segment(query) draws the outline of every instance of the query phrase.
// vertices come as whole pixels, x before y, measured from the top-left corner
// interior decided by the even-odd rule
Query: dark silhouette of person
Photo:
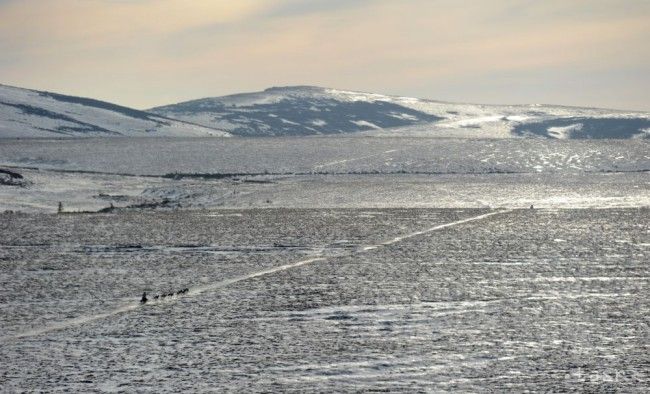
[[[143,304],[147,302],[148,300],[147,295],[146,297],[146,292],[143,292],[142,299],[141,297],[140,303]]]

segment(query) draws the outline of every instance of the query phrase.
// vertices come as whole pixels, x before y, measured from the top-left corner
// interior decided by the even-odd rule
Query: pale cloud
[[[1,82],[94,96],[144,108],[179,100],[289,84],[310,84],[445,99],[485,100],[502,102],[551,100],[566,104],[629,107],[650,110],[650,96],[638,92],[638,86],[650,84],[649,73],[635,72],[629,79],[616,78],[627,70],[643,70],[650,61],[650,2],[630,0],[553,1],[497,0],[490,1],[434,0],[381,1],[295,0],[180,1],[172,0],[109,1],[91,0],[23,0],[0,4],[0,49],[7,55],[0,63]],[[591,98],[583,91],[572,96],[560,88],[557,95],[535,89],[540,78],[547,78],[547,86],[568,84],[579,75],[599,77]],[[517,77],[518,85],[502,82],[503,90],[495,95],[496,83],[509,74]],[[438,94],[453,92],[453,84],[468,97],[442,97]],[[608,83],[618,96],[609,98],[601,95]],[[619,97],[626,92],[623,84],[629,84],[630,97]]]

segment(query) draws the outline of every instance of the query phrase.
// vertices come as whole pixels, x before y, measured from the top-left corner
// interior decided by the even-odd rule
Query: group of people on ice
[[[167,297],[173,297],[177,295],[180,295],[185,294],[189,292],[189,288],[185,288],[173,293],[175,292],[166,293],[158,295],[156,295],[152,298],[155,300],[161,299],[165,299]],[[149,301],[149,299],[146,292],[144,292],[140,301],[141,305]]]

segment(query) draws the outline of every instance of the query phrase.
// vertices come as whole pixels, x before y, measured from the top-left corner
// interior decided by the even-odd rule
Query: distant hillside
[[[229,136],[230,134],[213,128],[192,124],[129,108],[92,99],[76,97],[0,85],[0,138],[21,137],[67,137],[90,136]]]
[[[222,97],[201,99],[178,104],[155,108],[149,111],[162,115],[190,121],[199,124],[221,128],[235,135],[248,136],[305,135],[350,133],[365,130],[400,127],[418,124],[427,124],[440,120],[441,118],[385,100],[369,100],[367,96],[355,97],[332,90],[314,87],[289,87],[287,88],[273,88],[257,93],[248,93]]]
[[[544,105],[494,105],[462,104],[304,86],[271,88],[261,92],[195,100],[141,111],[101,101],[0,85],[0,138],[22,137],[155,136],[187,137],[198,136],[294,136],[351,134],[363,136],[408,136],[482,138],[528,137],[558,139],[627,138],[650,138],[650,113]]]
[[[509,106],[448,103],[421,99],[355,92],[305,86],[272,88],[260,92],[202,99],[154,108],[150,112],[169,117],[224,130],[238,136],[273,136],[359,133],[363,135],[481,137],[489,138],[530,137],[563,139],[598,138],[650,138],[650,118],[648,113],[543,105],[517,105]]]

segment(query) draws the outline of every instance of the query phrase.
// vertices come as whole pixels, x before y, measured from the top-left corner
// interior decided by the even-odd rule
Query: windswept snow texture
[[[0,138],[67,137],[112,136],[228,136],[228,133],[211,128],[166,118],[153,114],[92,99],[69,96],[46,92],[42,92],[0,85]]]
[[[286,136],[348,133],[379,128],[391,128],[439,121],[439,117],[384,100],[368,100],[363,97],[359,98],[340,97],[328,90],[312,87],[297,87],[295,88],[272,88],[260,93],[242,94],[217,98],[206,98],[152,109],[151,111],[163,115],[189,121],[207,126],[223,128],[236,135],[247,136],[267,136],[282,135]]]
[[[349,209],[343,210],[249,209],[209,211],[141,212],[105,215],[3,215],[0,230],[0,383],[3,392],[341,392],[648,392],[650,385],[648,345],[650,266],[649,210],[541,210]],[[189,293],[138,306],[141,291],[157,294],[189,287]]]
[[[649,113],[544,105],[492,105],[462,104],[304,86],[293,87],[271,88],[261,92],[195,100],[151,109],[151,111],[168,117],[185,120],[206,126],[224,129],[236,135],[249,136],[274,136],[354,133],[372,136],[412,136],[480,138],[537,137],[554,138],[650,138],[650,117]],[[563,130],[558,128],[573,126],[572,130]]]

